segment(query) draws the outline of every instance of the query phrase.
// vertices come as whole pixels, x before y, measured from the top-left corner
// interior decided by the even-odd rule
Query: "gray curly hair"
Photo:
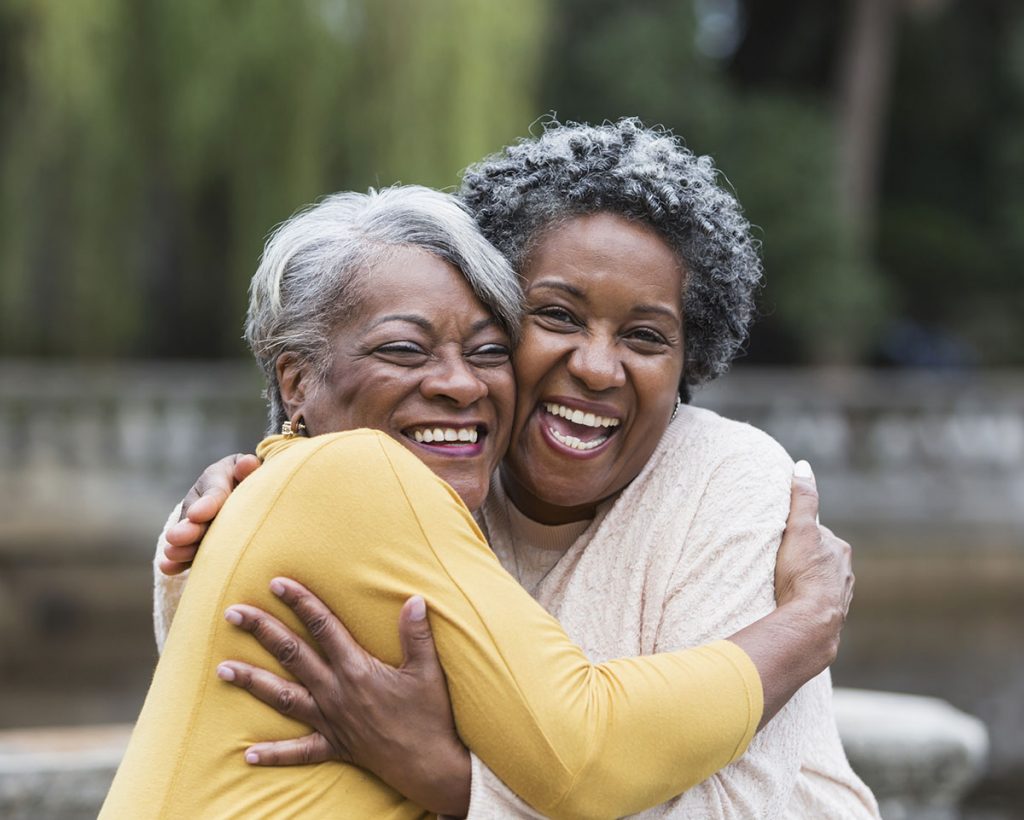
[[[364,194],[348,192],[334,194],[292,216],[273,231],[267,241],[259,266],[251,281],[245,337],[266,378],[270,433],[277,432],[286,418],[275,369],[279,356],[290,351],[311,364],[320,380],[328,372],[330,343],[333,332],[359,305],[363,285],[372,280],[375,267],[394,249],[415,246],[455,266],[463,275],[476,295],[492,313],[513,342],[518,339],[522,309],[520,282],[502,255],[485,239],[464,207],[454,196],[420,186],[396,186]]]
[[[658,233],[678,255],[684,267],[684,314],[686,353],[680,396],[689,399],[689,386],[704,383],[723,373],[745,342],[754,310],[754,293],[763,275],[758,244],[736,198],[719,184],[718,173],[710,157],[698,157],[668,131],[644,127],[635,117],[599,126],[549,121],[540,137],[524,139],[466,169],[459,194],[488,238],[520,273],[539,239],[565,219],[597,212],[609,212],[648,225]]]

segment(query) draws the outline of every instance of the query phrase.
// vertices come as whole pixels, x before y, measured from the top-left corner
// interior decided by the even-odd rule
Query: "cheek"
[[[564,355],[565,339],[556,334],[529,327],[524,332],[520,343],[517,348],[514,362],[516,381],[521,400],[531,401],[530,395],[539,385],[541,381],[555,369]]]

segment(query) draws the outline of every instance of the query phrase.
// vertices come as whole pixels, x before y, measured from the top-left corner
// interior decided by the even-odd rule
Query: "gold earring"
[[[682,403],[681,396],[677,395],[675,404],[674,408],[670,417],[670,421],[675,419]]]
[[[286,420],[282,425],[281,430],[281,434],[286,437],[295,437],[300,435],[304,435],[306,427],[301,419],[296,421],[294,425],[290,420]]]

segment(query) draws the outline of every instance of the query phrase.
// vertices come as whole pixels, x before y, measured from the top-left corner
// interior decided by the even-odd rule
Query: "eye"
[[[473,365],[484,367],[493,367],[500,366],[508,362],[511,356],[511,350],[507,345],[499,343],[486,343],[470,351],[467,357]]]
[[[646,349],[662,348],[669,345],[669,341],[659,332],[649,327],[641,327],[628,332],[627,339]]]
[[[580,324],[576,316],[566,308],[556,305],[549,305],[535,309],[532,313],[534,316],[542,320],[544,324],[555,329],[566,330],[573,329]]]
[[[415,342],[404,340],[389,343],[379,346],[374,350],[374,354],[399,365],[414,366],[421,364],[428,358],[429,354],[425,349]]]

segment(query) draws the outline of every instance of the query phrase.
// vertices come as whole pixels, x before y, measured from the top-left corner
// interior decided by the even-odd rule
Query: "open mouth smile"
[[[581,454],[594,452],[600,448],[612,437],[621,423],[619,418],[602,415],[554,402],[543,402],[544,413],[542,420],[543,429],[552,439],[563,447]]]
[[[456,426],[435,424],[423,424],[404,429],[403,435],[425,448],[435,452],[443,452],[450,455],[474,455],[482,451],[482,443],[487,434],[486,426],[478,424],[472,424]]]

